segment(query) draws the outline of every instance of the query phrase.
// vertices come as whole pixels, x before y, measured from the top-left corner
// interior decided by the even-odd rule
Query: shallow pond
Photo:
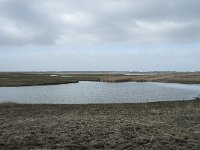
[[[183,100],[189,100],[200,96],[200,84],[192,85],[194,84],[185,84],[163,83],[157,83],[147,82],[143,83],[129,82],[114,83],[96,82],[92,82],[82,81],[82,82],[70,84],[53,85],[43,86],[35,86],[13,87],[0,87],[0,102],[10,101],[14,102],[25,103],[34,103],[65,104],[74,104],[97,103],[128,103],[132,102],[136,103],[141,102],[164,101]]]

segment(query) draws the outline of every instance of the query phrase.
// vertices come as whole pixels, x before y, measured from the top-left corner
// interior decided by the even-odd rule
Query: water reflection
[[[177,84],[167,83],[153,83],[149,82],[145,83],[125,82],[121,83],[113,83],[93,82],[89,82],[83,81],[85,82],[81,82],[73,84],[52,85],[48,86],[38,86],[16,87],[0,87],[0,101],[10,101],[22,103],[58,103],[73,104],[96,103],[124,103],[135,102],[133,103],[142,102],[163,101],[170,100],[168,101],[177,100],[188,100],[200,96],[200,85]]]

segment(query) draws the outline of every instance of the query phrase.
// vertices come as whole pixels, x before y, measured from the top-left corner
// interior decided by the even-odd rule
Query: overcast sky
[[[0,0],[0,71],[27,71],[64,70],[93,71],[97,70],[146,71],[162,70],[183,71],[200,71],[200,65],[200,0],[105,0]]]

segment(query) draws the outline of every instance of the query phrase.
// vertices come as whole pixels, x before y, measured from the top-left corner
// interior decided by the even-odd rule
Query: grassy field
[[[4,103],[0,103],[0,149],[129,149],[200,149],[200,99],[190,101],[160,102],[137,104],[98,104],[72,105],[28,104]],[[147,75],[134,75],[112,74],[80,74],[74,74],[56,73],[0,73],[0,86],[5,87],[20,86],[43,85],[62,84],[75,83],[81,81],[116,82],[166,82],[175,83],[200,84],[200,73],[163,73]]]
[[[0,149],[129,149],[180,149],[200,149],[200,100],[193,100],[191,101],[160,102],[137,104],[98,104],[76,105],[38,105],[5,103],[0,105]]]
[[[45,73],[0,73],[0,86],[5,86],[3,87],[10,86],[19,86],[40,85],[62,84],[73,83],[81,81],[89,81],[110,82],[127,82],[131,81],[140,82],[164,82],[177,83],[196,84],[200,84],[200,73],[171,73],[165,74],[167,73],[162,73],[151,75],[133,75],[113,74],[73,74]],[[53,74],[54,76],[51,75]]]

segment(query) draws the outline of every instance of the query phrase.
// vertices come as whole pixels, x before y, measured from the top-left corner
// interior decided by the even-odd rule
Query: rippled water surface
[[[183,84],[163,83],[153,83],[149,82],[145,83],[125,82],[121,83],[112,83],[94,82],[90,82],[82,81],[82,82],[71,84],[54,85],[42,86],[35,86],[13,87],[0,87],[0,102],[10,101],[22,103],[58,103],[73,104],[96,103],[123,103],[136,102],[134,103],[142,102],[159,101],[187,100],[192,99],[195,97],[200,97],[200,84],[194,85]]]

